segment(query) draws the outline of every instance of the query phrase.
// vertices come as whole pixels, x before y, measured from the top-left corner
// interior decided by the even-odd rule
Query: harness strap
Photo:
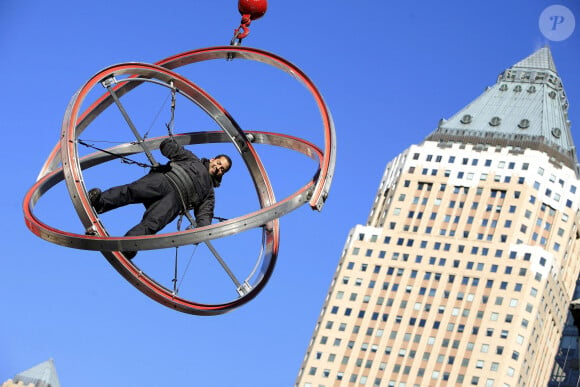
[[[171,169],[165,173],[175,185],[183,200],[185,209],[189,209],[197,202],[199,198],[194,186],[194,184],[191,178],[187,172],[181,166],[176,163],[170,163]]]
[[[164,175],[169,181],[173,186],[178,194],[182,207],[182,214],[184,214],[188,219],[191,225],[190,227],[192,228],[196,226],[196,224],[195,220],[189,212],[189,208],[186,203],[187,203],[184,197],[182,190],[181,190],[179,185],[169,173],[165,173]]]

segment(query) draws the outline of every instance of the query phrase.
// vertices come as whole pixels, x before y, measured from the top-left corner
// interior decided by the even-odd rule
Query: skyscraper
[[[575,148],[571,137],[567,98],[548,47],[544,47],[500,74],[494,85],[448,120],[441,120],[436,130],[420,144],[411,146],[389,162],[382,178],[366,225],[357,225],[350,232],[296,382],[299,387],[351,385],[412,387],[417,386],[472,385],[491,387],[547,386],[580,270],[578,215],[580,185]]]

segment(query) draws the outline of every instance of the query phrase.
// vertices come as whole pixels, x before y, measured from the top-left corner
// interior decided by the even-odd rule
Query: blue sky
[[[175,383],[204,386],[291,386],[294,382],[350,228],[365,223],[386,163],[408,146],[421,141],[436,128],[439,118],[448,118],[494,84],[499,73],[548,43],[569,99],[573,137],[577,142],[580,117],[580,34],[578,24],[570,38],[550,42],[539,29],[542,10],[555,3],[566,6],[580,24],[580,4],[574,0],[555,2],[534,0],[486,1],[408,2],[324,0],[270,1],[267,15],[251,24],[251,33],[242,44],[273,52],[289,60],[305,71],[321,91],[332,112],[337,132],[337,165],[330,196],[321,213],[304,207],[282,218],[279,260],[269,284],[252,302],[222,316],[200,317],[173,311],[147,298],[121,277],[98,252],[70,249],[48,243],[29,232],[23,222],[22,201],[59,137],[64,112],[73,93],[96,72],[112,64],[135,61],[151,63],[190,49],[228,44],[240,20],[236,1],[102,1],[98,3],[59,1],[46,2],[6,0],[0,3],[0,72],[3,76],[0,128],[6,140],[0,152],[5,178],[1,199],[3,248],[0,283],[0,381],[53,357],[62,386],[157,386]],[[320,144],[320,124],[307,93],[290,79],[256,63],[206,63],[186,74],[217,97],[245,129],[290,133]],[[260,149],[278,198],[284,198],[308,179],[312,165],[300,155],[276,149]],[[255,199],[242,164],[238,161],[218,192],[217,216],[231,217],[240,215],[255,207]],[[57,187],[39,201],[38,210],[46,222],[69,231],[83,233],[65,188]],[[128,181],[144,172],[138,168],[115,163],[86,174],[87,183],[105,187]],[[173,261],[171,253],[143,252],[134,261],[170,281]],[[116,234],[120,235],[139,219],[141,209],[135,207],[102,217]],[[247,240],[251,237],[220,241],[223,249],[245,263],[254,256],[257,244]],[[209,299],[222,290],[219,282],[205,281],[203,265],[191,271],[195,291]],[[186,118],[179,105],[180,130],[213,130],[201,114]],[[204,157],[221,148],[204,145],[191,150]],[[150,114],[142,119],[144,128],[164,126]],[[109,118],[104,116],[102,126],[106,128]]]

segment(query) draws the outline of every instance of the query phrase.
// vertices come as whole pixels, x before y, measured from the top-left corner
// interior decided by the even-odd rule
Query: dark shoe
[[[137,251],[123,251],[122,254],[129,260],[133,259],[137,254]]]
[[[93,208],[99,213],[101,209],[102,205],[101,200],[101,190],[98,188],[94,188],[90,190],[89,189],[88,196],[89,200]]]

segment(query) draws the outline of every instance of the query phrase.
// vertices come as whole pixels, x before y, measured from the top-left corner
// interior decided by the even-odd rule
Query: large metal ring
[[[195,50],[162,60],[155,65],[140,63],[129,63],[112,66],[96,74],[74,95],[67,109],[63,122],[61,139],[43,166],[37,182],[26,195],[24,206],[26,224],[37,236],[57,244],[76,248],[101,251],[113,266],[130,282],[150,297],[163,304],[186,313],[201,314],[219,314],[240,306],[254,297],[263,288],[271,274],[276,260],[279,239],[278,218],[308,202],[312,208],[320,210],[327,196],[333,174],[335,158],[335,133],[330,113],[320,94],[309,79],[296,67],[285,60],[267,52],[249,48],[228,46]],[[141,152],[142,148],[138,145],[129,143],[108,149],[108,153],[97,153],[79,159],[77,144],[79,134],[101,113],[114,102],[110,94],[104,94],[80,115],[80,108],[88,92],[96,85],[107,79],[126,75],[114,88],[116,95],[122,96],[143,82],[150,81],[179,88],[180,92],[207,112],[222,127],[223,132],[199,132],[184,134],[176,137],[183,144],[231,142],[241,155],[251,175],[259,198],[261,209],[253,213],[213,225],[181,232],[138,237],[110,237],[90,205],[81,171],[109,160],[116,155],[128,155]],[[243,132],[227,111],[202,89],[172,70],[184,65],[212,59],[233,57],[258,61],[272,65],[290,74],[303,83],[313,95],[321,113],[324,127],[325,151],[308,142],[294,137],[262,132]],[[149,277],[126,259],[119,251],[157,249],[209,241],[258,227],[262,228],[266,254],[261,261],[259,274],[253,277],[251,285],[245,282],[245,288],[237,299],[219,304],[205,304],[182,299]],[[318,161],[319,168],[315,176],[296,192],[277,203],[264,168],[251,142],[281,146],[298,151]],[[65,181],[74,206],[83,224],[94,235],[84,235],[66,232],[46,225],[34,216],[33,209],[40,197],[61,180]],[[157,149],[163,138],[146,140],[149,149]]]

